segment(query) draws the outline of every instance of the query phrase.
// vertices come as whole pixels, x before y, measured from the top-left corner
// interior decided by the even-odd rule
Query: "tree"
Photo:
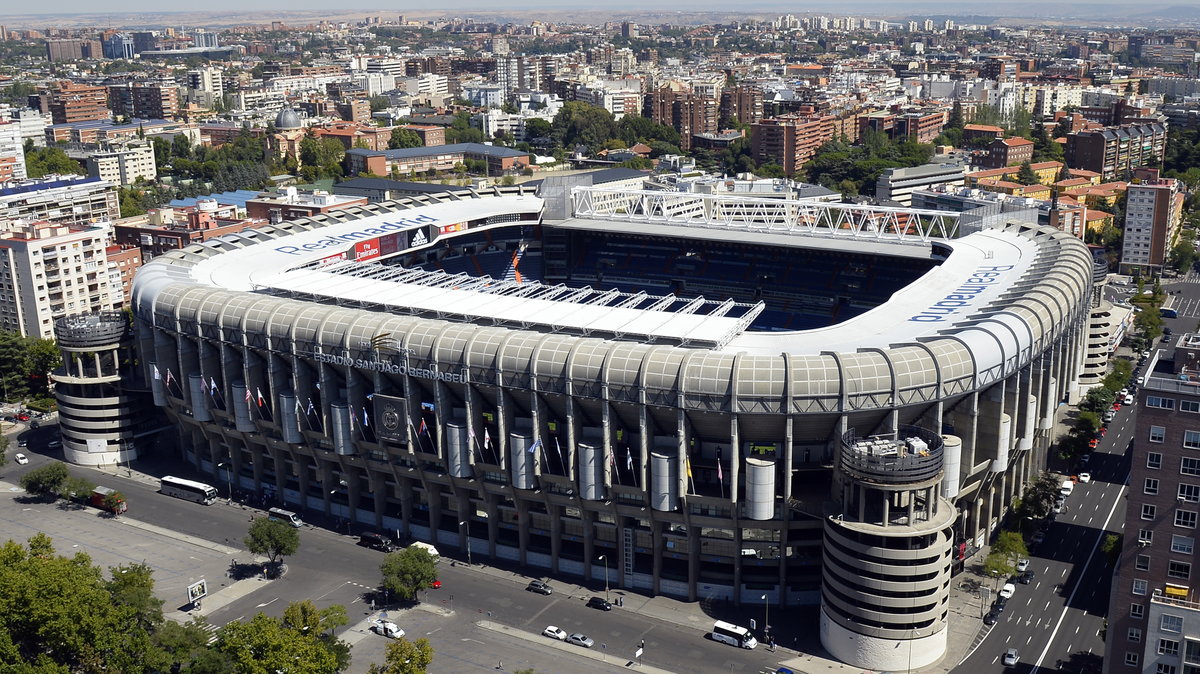
[[[1029,554],[1025,544],[1023,538],[1019,532],[1011,531],[1002,531],[998,535],[995,542],[992,545],[992,552],[1004,555],[1007,558],[1015,559],[1026,558]]]
[[[1016,177],[1016,182],[1023,185],[1034,185],[1040,182],[1037,175],[1033,170],[1029,161],[1022,163]]]
[[[412,600],[416,598],[417,591],[428,587],[437,579],[436,560],[424,549],[419,546],[411,546],[399,551],[388,554],[381,565],[382,583],[385,589],[399,599]]]
[[[389,149],[400,149],[418,147],[424,146],[424,144],[419,134],[414,131],[400,127],[396,127],[392,129],[390,138],[388,142]]]
[[[272,674],[276,672],[287,672],[291,674],[332,674],[338,670],[338,659],[316,635],[308,634],[285,625],[282,621],[260,613],[247,621],[232,621],[218,630],[215,649],[230,657],[234,664],[230,671],[234,674]]]
[[[1005,555],[992,551],[986,558],[984,564],[985,575],[1006,578],[1015,573],[1015,566],[1012,560]]]
[[[427,638],[421,638],[411,642],[404,638],[399,638],[389,643],[386,650],[384,665],[372,664],[368,670],[368,674],[425,674],[433,658],[433,650]]]
[[[530,118],[525,121],[525,138],[532,139],[547,137],[551,136],[553,129],[551,123],[543,119],[537,118]]]
[[[1122,546],[1122,534],[1110,533],[1105,536],[1101,549],[1105,556],[1106,563],[1110,565],[1115,565],[1119,557]]]
[[[30,471],[21,477],[20,482],[21,487],[28,493],[40,497],[56,497],[60,492],[62,486],[69,476],[66,464],[60,461],[56,461]]]
[[[963,112],[963,108],[960,101],[956,100],[953,104],[952,109],[945,128],[957,129],[961,130],[965,125],[965,120]]]
[[[118,566],[110,568],[111,580],[106,582],[105,588],[111,596],[115,605],[128,608],[131,613],[133,622],[145,630],[150,631],[163,622],[163,600],[154,596],[154,587],[153,570],[143,562]]]
[[[244,542],[250,553],[267,555],[272,565],[281,564],[284,556],[295,554],[299,547],[300,541],[297,529],[290,524],[265,517],[258,517],[251,524]]]

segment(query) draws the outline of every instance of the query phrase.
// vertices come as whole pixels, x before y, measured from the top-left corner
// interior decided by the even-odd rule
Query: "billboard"
[[[367,260],[380,257],[382,251],[381,246],[381,242],[379,238],[376,238],[365,241],[356,242],[353,248],[355,260]]]
[[[407,427],[410,422],[408,406],[405,398],[379,394],[375,394],[373,398],[374,405],[375,433],[379,439],[399,444],[408,442],[408,431]]]

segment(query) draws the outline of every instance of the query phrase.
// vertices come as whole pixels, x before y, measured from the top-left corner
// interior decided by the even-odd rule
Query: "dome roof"
[[[278,113],[274,123],[275,127],[280,130],[298,129],[304,126],[298,114],[289,107],[283,109]]]

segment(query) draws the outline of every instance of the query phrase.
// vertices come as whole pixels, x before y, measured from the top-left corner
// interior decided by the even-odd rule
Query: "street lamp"
[[[466,548],[468,559],[468,565],[473,567],[471,557],[470,533],[468,523],[467,521],[460,521],[458,526],[462,527],[467,526],[466,533]]]
[[[769,637],[769,607],[768,596],[765,592],[761,597],[764,602],[764,623],[763,628],[764,638]]]
[[[230,464],[226,462],[222,462],[217,465],[217,469],[225,469],[227,484],[228,502],[232,503],[232,469]],[[118,467],[119,465],[119,453],[118,455]]]
[[[606,601],[609,601],[609,579],[608,572],[607,559],[606,555],[602,555],[598,558],[604,562],[605,572],[605,585]]]

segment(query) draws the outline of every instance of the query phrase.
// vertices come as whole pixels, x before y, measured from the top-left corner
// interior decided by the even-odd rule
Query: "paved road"
[[[500,659],[508,672],[523,667],[535,667],[539,673],[608,671],[626,664],[638,643],[645,639],[644,664],[675,672],[770,672],[788,655],[770,653],[764,647],[748,652],[706,639],[706,624],[690,628],[619,608],[607,613],[583,606],[592,592],[558,592],[546,598],[523,590],[530,577],[515,573],[488,573],[444,560],[439,567],[443,589],[427,591],[426,602],[454,613],[450,616],[416,609],[389,616],[415,636],[429,636],[438,655],[438,672],[494,671]],[[262,612],[279,616],[289,601],[309,598],[320,606],[346,605],[352,625],[373,615],[371,604],[383,554],[355,545],[356,538],[308,526],[301,530],[302,543],[299,552],[286,560],[289,570],[285,577],[212,612],[207,618],[216,625]],[[223,501],[208,507],[158,494],[156,485],[126,478],[124,469],[101,471],[72,466],[72,472],[125,493],[130,509],[127,517],[239,549],[250,519],[261,512]],[[548,624],[590,635],[611,665],[573,656],[546,645],[539,633]],[[384,638],[364,634],[357,642],[352,672],[364,671],[368,663],[382,661]],[[41,449],[53,430],[44,429],[29,442],[30,466],[7,466],[3,479],[15,483],[19,474],[51,460]],[[529,636],[526,641],[475,626],[484,619],[515,627]],[[211,592],[226,579],[209,577]],[[177,608],[180,601],[168,601],[167,609]]]

